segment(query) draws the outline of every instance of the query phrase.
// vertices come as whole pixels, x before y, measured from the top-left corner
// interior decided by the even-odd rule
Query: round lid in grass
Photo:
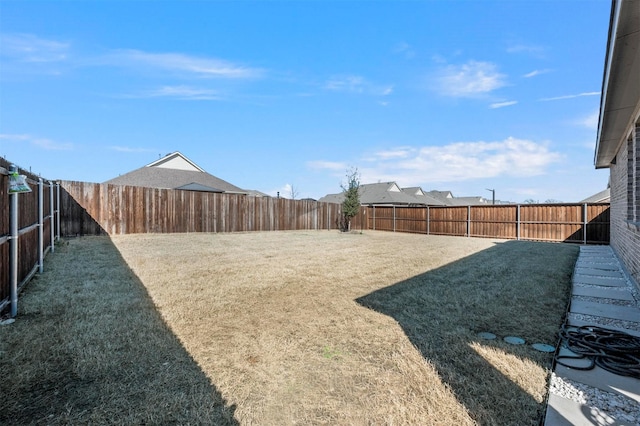
[[[504,338],[504,341],[510,344],[517,345],[521,345],[525,343],[525,340],[519,337],[513,336],[508,336]]]
[[[531,346],[536,350],[537,350],[541,352],[551,353],[555,351],[556,347],[551,345],[540,343],[536,343]]]
[[[480,332],[479,334],[478,332],[478,337],[479,337],[486,340],[492,340],[496,339],[496,335],[492,333],[488,332]]]

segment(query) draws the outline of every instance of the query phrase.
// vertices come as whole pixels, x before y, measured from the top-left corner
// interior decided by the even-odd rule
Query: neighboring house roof
[[[207,192],[212,192],[221,193],[225,191],[219,189],[210,187],[197,183],[196,184],[195,182],[178,187],[177,187],[173,189],[184,190],[196,191]]]
[[[433,190],[426,193],[438,199],[445,200],[453,198],[453,195],[451,191],[441,191]]]
[[[197,171],[206,173],[204,169],[203,169],[198,166],[192,161],[179,152],[177,151],[144,166],[147,167],[155,167],[173,169],[193,171]]]
[[[612,3],[611,20],[608,38],[603,81],[598,129],[595,154],[595,168],[609,168],[640,112],[640,44],[640,8],[637,0],[614,0]]]
[[[461,197],[454,197],[451,191],[432,191],[426,192],[420,187],[413,187],[401,188],[394,182],[385,182],[387,183],[365,184],[361,184],[359,192],[360,196],[360,201],[362,205],[384,204],[391,205],[417,205],[440,206],[454,206],[485,205],[492,203],[481,196]],[[342,203],[344,200],[344,193],[329,194],[319,199],[320,202]],[[495,200],[496,204],[500,203],[504,204],[508,203]]]
[[[110,184],[136,186],[167,189],[177,189],[201,191],[235,193],[246,194],[246,191],[232,184],[206,172],[178,151],[145,166],[104,182]]]
[[[610,201],[610,188],[608,188],[595,194],[585,199],[580,201],[580,203],[609,203]]]
[[[425,193],[437,199],[442,201],[445,205],[456,206],[481,205],[491,204],[488,200],[483,197],[479,196],[458,197],[454,197],[451,191],[438,191],[435,190]],[[496,201],[496,205],[500,202]]]
[[[480,196],[471,196],[467,197],[454,197],[448,200],[449,201],[449,205],[456,206],[480,205],[491,204],[486,199]]]
[[[260,191],[256,190],[243,190],[248,194],[246,195],[257,197],[269,197],[269,195]]]
[[[427,205],[434,206],[443,205],[447,204],[442,200],[438,199],[430,194],[424,192],[421,187],[409,187],[407,188],[402,188],[402,191],[414,197],[424,204]]]
[[[427,197],[421,198],[411,195],[403,190],[394,182],[384,182],[386,183],[362,184],[359,187],[360,204],[365,205],[382,204],[393,205],[425,205],[430,203]],[[325,202],[342,203],[344,200],[344,193],[337,194],[329,194],[319,199],[320,202]],[[443,205],[437,200],[432,200],[434,204],[429,205]]]

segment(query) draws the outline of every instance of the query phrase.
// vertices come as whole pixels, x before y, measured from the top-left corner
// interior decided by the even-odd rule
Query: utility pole
[[[492,192],[492,204],[495,205],[495,189],[485,189]]]

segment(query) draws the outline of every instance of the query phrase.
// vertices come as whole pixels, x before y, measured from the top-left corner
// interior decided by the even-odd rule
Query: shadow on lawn
[[[557,331],[561,323],[568,300],[570,278],[578,248],[569,245],[513,241],[508,241],[473,255],[374,292],[356,300],[359,304],[393,318],[400,324],[407,336],[423,355],[437,370],[442,381],[447,384],[474,420],[480,424],[538,424],[543,415],[544,403],[538,401],[513,380],[502,373],[474,349],[472,345],[494,348],[505,353],[508,361],[513,354],[521,360],[529,360],[545,368],[551,368],[552,356],[533,350],[529,344],[538,342],[555,344]],[[499,339],[510,335],[523,337],[528,345],[516,346],[510,345]],[[478,339],[477,334],[483,330],[497,334],[498,339],[493,341]]]
[[[28,286],[22,298],[16,323],[0,329],[0,368],[4,375],[0,388],[3,408],[0,412],[0,424],[199,424],[238,425],[234,416],[235,406],[228,406],[218,391],[162,319],[142,283],[129,268],[107,236],[72,239],[47,258],[47,271]]]

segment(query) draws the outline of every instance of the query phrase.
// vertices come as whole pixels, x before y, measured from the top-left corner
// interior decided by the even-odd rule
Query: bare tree
[[[289,189],[290,191],[290,198],[293,200],[297,199],[299,195],[299,191],[297,187],[292,184],[291,184]]]

